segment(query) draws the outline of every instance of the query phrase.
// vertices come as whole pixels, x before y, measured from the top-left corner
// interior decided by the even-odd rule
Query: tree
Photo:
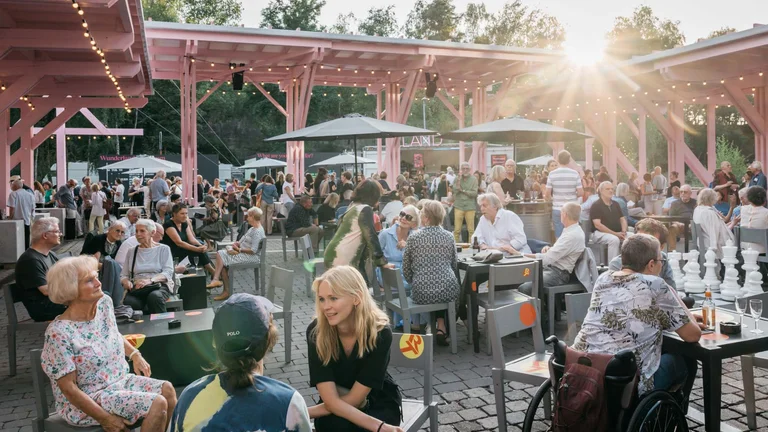
[[[722,27],[721,29],[713,31],[706,37],[706,39],[710,39],[721,36],[731,33],[736,32],[736,29],[732,27]]]
[[[239,0],[183,0],[183,4],[182,9],[185,22],[197,24],[224,25],[232,26],[239,25],[242,15],[242,6]]]
[[[369,35],[387,36],[390,37],[396,36],[398,25],[394,5],[390,5],[385,8],[372,8],[368,10],[368,15],[363,21],[359,23],[358,28],[359,33]]]
[[[153,21],[174,22],[180,22],[181,0],[142,0],[142,4],[145,18],[155,20]]]
[[[680,21],[663,20],[655,16],[651,8],[647,6],[641,6],[635,9],[631,17],[617,17],[613,28],[607,35],[609,42],[607,53],[617,59],[627,59],[634,56],[648,54],[654,51],[669,49],[681,45],[686,41],[679,27]]]
[[[326,4],[326,0],[270,0],[270,3],[261,11],[262,17],[261,25],[277,29],[289,29],[294,30],[298,28],[308,31],[320,31],[324,29],[319,23],[319,19],[321,10]]]
[[[452,0],[433,0],[429,3],[425,3],[425,0],[418,0],[409,14],[405,24],[404,33],[408,38],[437,40],[444,41],[448,40],[455,41],[460,41],[462,38],[458,28],[460,17],[456,12]]]
[[[489,26],[492,15],[488,12],[484,3],[469,3],[465,12],[462,17],[462,21],[464,34],[464,41],[471,43],[491,44],[491,42],[487,34],[487,27]]]
[[[498,45],[545,48],[559,48],[565,38],[565,32],[562,26],[556,18],[547,14],[539,9],[530,9],[519,0],[512,2],[507,2],[497,14],[492,15],[486,32],[491,43]]]
[[[330,33],[346,34],[350,34],[354,32],[355,23],[358,21],[355,16],[351,11],[350,13],[346,14],[340,14],[338,15],[336,23],[328,29]]]

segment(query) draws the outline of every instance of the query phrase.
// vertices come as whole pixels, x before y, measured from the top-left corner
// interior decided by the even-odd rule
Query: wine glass
[[[743,329],[747,327],[747,325],[743,323],[743,317],[747,310],[749,306],[748,299],[743,293],[740,293],[735,296],[735,300],[734,305],[737,312],[740,316],[740,323]]]
[[[762,300],[758,299],[750,299],[749,302],[750,308],[750,312],[752,316],[755,321],[755,328],[749,332],[757,334],[761,334],[764,332],[759,329],[759,323],[762,312],[763,307]]]
[[[199,269],[198,265],[199,261],[199,257],[197,256],[193,256],[192,259],[193,263],[195,267],[195,270],[198,271]]]

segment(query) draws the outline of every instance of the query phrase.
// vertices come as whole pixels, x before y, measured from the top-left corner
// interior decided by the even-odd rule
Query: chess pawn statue
[[[680,261],[682,254],[678,252],[669,252],[668,256],[670,268],[672,269],[673,275],[673,279],[677,287],[682,290],[684,287],[685,280],[684,279],[684,274],[680,266]]]
[[[685,273],[686,272],[684,289],[688,293],[704,293],[706,290],[706,285],[702,280],[700,273],[700,267],[698,260],[699,252],[696,250],[691,250],[688,255],[688,264],[686,264]]]
[[[757,260],[759,253],[758,251],[750,247],[747,249],[742,249],[742,255],[744,260],[743,269],[748,277],[750,272],[759,270],[759,266],[757,264]]]
[[[736,295],[742,290],[738,283],[738,277],[739,279],[738,271],[733,267],[726,269],[724,280],[720,287],[721,291],[721,299],[728,301],[734,301]]]
[[[705,284],[710,286],[710,292],[720,292],[720,282],[717,276],[717,256],[714,248],[710,247],[705,254],[706,261],[704,265],[706,269],[706,272],[703,281]]]
[[[735,268],[735,266],[738,262],[738,259],[736,257],[738,249],[734,244],[732,240],[728,239],[726,245],[722,247],[723,254],[723,258],[720,262],[726,267],[726,271],[730,268]]]
[[[747,274],[747,280],[741,291],[746,295],[754,295],[763,293],[762,284],[762,276],[760,272],[755,269]]]

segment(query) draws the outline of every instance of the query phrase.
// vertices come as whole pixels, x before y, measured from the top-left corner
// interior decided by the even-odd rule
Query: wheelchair
[[[599,354],[577,354],[591,359],[595,365],[604,364],[604,396],[606,400],[609,430],[620,432],[688,432],[687,419],[679,401],[683,399],[680,392],[671,391],[654,390],[641,397],[637,396],[637,363],[632,351],[624,350],[615,355]],[[554,405],[558,384],[564,373],[566,356],[570,349],[572,357],[576,355],[563,341],[559,341],[556,336],[551,336],[545,340],[555,348],[549,362],[550,378],[541,385],[533,397],[526,412],[523,425],[524,432],[554,429],[553,421]]]

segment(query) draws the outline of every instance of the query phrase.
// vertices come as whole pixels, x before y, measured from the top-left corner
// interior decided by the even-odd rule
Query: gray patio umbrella
[[[516,116],[472,126],[446,133],[440,136],[444,138],[465,141],[483,141],[497,143],[511,143],[515,144],[549,142],[574,141],[592,137],[586,134],[541,122]]]
[[[331,141],[345,138],[353,141],[355,158],[355,175],[357,175],[357,138],[390,138],[412,136],[438,135],[438,133],[433,131],[363,116],[359,114],[349,114],[344,117],[266,139],[265,141]]]

